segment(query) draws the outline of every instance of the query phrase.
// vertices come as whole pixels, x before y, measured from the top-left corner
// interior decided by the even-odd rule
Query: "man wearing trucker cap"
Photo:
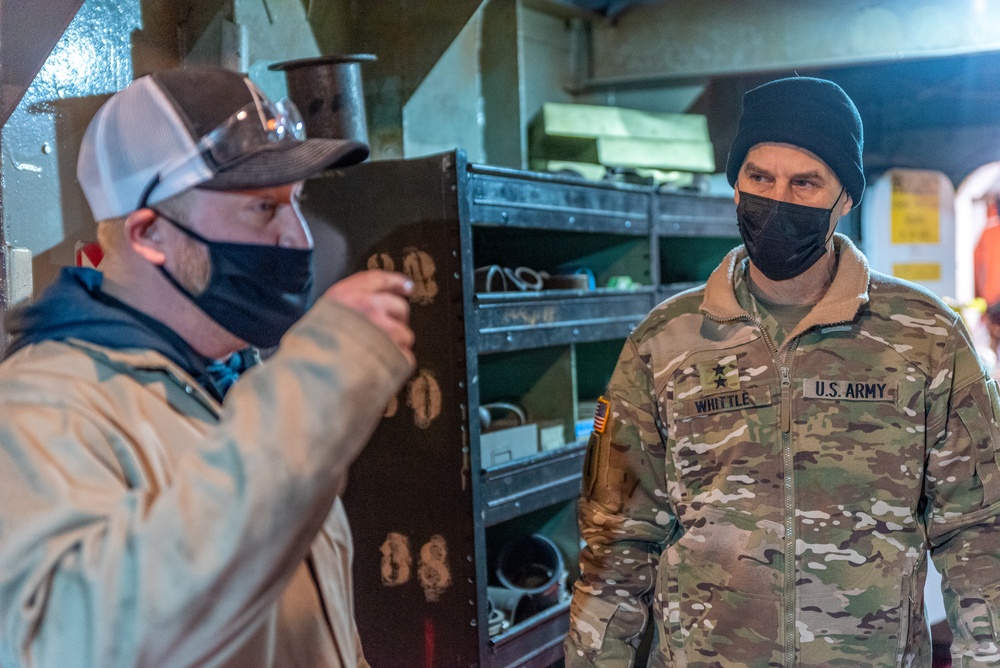
[[[747,92],[726,172],[735,192],[737,225],[745,244],[731,252],[704,285],[663,302],[628,338],[600,409],[586,459],[580,511],[582,576],[575,586],[566,656],[568,666],[632,667],[645,629],[653,628],[649,667],[931,666],[931,650],[922,596],[929,554],[943,576],[945,605],[954,640],[951,650],[954,666],[1000,666],[1000,473],[997,389],[974,354],[968,332],[957,315],[928,291],[874,271],[847,237],[833,234],[838,219],[862,200],[862,121],[851,99],[831,81],[796,76],[771,82]]]
[[[350,578],[351,540],[339,495],[349,466],[414,365],[405,276],[375,271],[353,275],[334,285],[309,308],[311,236],[296,202],[304,179],[324,168],[350,165],[366,158],[368,148],[355,142],[305,138],[294,105],[270,101],[243,75],[216,68],[200,67],[146,75],[109,99],[93,118],[81,145],[77,175],[96,220],[104,258],[101,271],[68,268],[36,304],[13,313],[8,325],[13,337],[0,377],[0,666],[79,667],[117,666],[350,667],[365,665],[354,624]],[[234,371],[217,361],[249,346],[278,349],[233,383]]]

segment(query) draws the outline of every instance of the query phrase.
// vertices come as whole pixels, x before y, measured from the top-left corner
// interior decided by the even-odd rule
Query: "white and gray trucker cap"
[[[84,134],[76,174],[96,221],[122,216],[195,187],[216,190],[240,190],[283,185],[310,177],[324,168],[343,167],[366,160],[370,151],[365,144],[343,139],[306,138],[298,111],[289,100],[271,101],[244,75],[217,67],[198,66],[155,73],[139,78],[113,96],[99,109]]]

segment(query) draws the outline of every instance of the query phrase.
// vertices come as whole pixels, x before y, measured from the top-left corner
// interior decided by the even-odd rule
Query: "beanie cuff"
[[[735,187],[739,172],[748,154],[756,145],[764,143],[782,143],[808,150],[830,168],[852,199],[852,208],[860,203],[866,184],[862,166],[855,161],[850,152],[842,146],[842,141],[810,129],[782,129],[774,125],[745,126],[731,148],[727,163],[727,178],[731,186]]]
[[[750,150],[760,143],[784,143],[810,151],[833,171],[852,199],[853,206],[857,206],[863,197],[865,182],[863,167],[863,124],[854,103],[835,82],[809,77],[789,77],[764,84],[747,92],[743,99],[743,109],[736,135],[729,153],[726,172],[729,183],[735,187],[740,170]]]

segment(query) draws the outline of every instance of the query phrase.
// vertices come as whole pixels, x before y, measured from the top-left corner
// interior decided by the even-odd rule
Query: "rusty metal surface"
[[[27,248],[34,256],[35,291],[48,284],[62,265],[72,264],[75,240],[93,238],[93,225],[88,207],[76,182],[75,171],[80,139],[93,114],[106,97],[132,80],[132,39],[144,28],[140,1],[87,0],[69,24],[3,128],[0,142],[3,234],[6,245]]]
[[[0,90],[0,125],[4,124],[25,93],[51,51],[82,4],[84,0],[4,0],[0,5],[0,77],[2,83]]]
[[[362,64],[377,60],[372,54],[354,54],[301,59],[276,63],[268,69],[284,71],[289,96],[301,111],[309,136],[336,139],[349,139],[368,144],[368,138],[363,86]]]

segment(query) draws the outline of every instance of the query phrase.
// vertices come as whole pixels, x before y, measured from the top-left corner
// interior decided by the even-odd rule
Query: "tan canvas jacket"
[[[746,255],[742,247],[732,252],[704,286],[661,303],[628,339],[608,389],[607,427],[590,440],[580,507],[582,577],[575,587],[566,649],[568,666],[631,667],[644,626],[652,622],[657,633],[649,666],[707,667],[931,666],[930,647],[922,600],[928,550],[945,579],[945,604],[954,636],[954,666],[1000,666],[1000,484],[997,389],[974,354],[967,331],[957,315],[929,293],[910,284],[869,271],[865,259],[845,237],[837,235],[838,269],[830,291],[779,347],[771,342],[757,312],[748,312],[737,299]]]
[[[322,668],[366,666],[354,627],[350,577],[351,539],[339,496],[347,470],[410,369],[404,357],[386,337],[359,314],[322,299],[285,337],[277,354],[239,379],[220,406],[180,369],[158,353],[113,351],[78,342],[45,342],[21,349],[0,367],[0,666],[50,668],[225,666],[235,668]]]

